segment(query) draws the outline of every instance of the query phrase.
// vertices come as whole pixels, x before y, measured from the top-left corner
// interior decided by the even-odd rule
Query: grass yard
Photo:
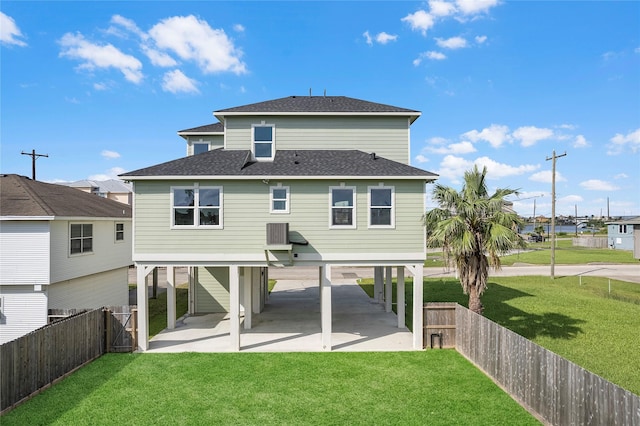
[[[167,327],[167,297],[166,292],[159,292],[156,299],[149,298],[149,332],[150,338],[154,336]],[[188,284],[176,285],[176,318],[179,318],[187,312],[188,308]]]
[[[485,307],[484,316],[624,388],[640,395],[640,352],[638,344],[640,337],[639,327],[640,311],[640,284],[611,280],[611,294],[609,294],[609,279],[597,277],[582,277],[582,286],[579,277],[559,277],[551,283],[547,277],[528,276],[524,277],[490,277],[488,289],[481,298]],[[461,286],[456,279],[424,279],[424,296],[426,301],[441,302],[453,301],[467,307],[468,298],[462,292]],[[373,280],[364,280],[362,287],[371,295],[373,291]],[[406,285],[407,306],[411,306],[412,288],[409,280]],[[408,309],[407,324],[411,325],[411,315]]]
[[[174,354],[111,354],[105,355],[3,417],[1,425],[92,425],[99,424],[144,425],[256,424],[263,425],[337,424],[406,425],[428,424],[437,425],[531,425],[539,423],[488,378],[452,349],[443,351],[380,353],[293,353],[215,354],[190,353]]]

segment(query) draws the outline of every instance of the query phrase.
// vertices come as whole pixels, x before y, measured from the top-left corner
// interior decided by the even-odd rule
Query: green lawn
[[[381,425],[530,425],[539,423],[483,374],[452,349],[419,352],[353,353],[157,354],[111,354],[105,355],[1,418],[3,425],[92,425],[101,424],[134,425],[199,425],[203,424],[246,425],[354,424]]]
[[[639,263],[638,259],[634,259],[632,251],[615,250],[605,249],[594,249],[583,247],[572,247],[572,239],[561,239],[557,241],[555,253],[555,260],[556,264],[576,264],[599,263]],[[503,266],[509,266],[515,263],[522,263],[540,265],[546,265],[550,264],[551,252],[550,241],[540,243],[527,243],[527,249],[513,254],[501,257],[501,262]],[[444,266],[441,252],[428,253],[424,266],[429,267],[440,267]]]
[[[611,293],[609,293],[609,279],[597,277],[582,277],[582,286],[579,277],[560,277],[553,281],[546,277],[490,277],[488,288],[482,298],[485,308],[484,315],[488,318],[628,390],[640,395],[640,352],[638,344],[640,337],[640,284],[611,280]],[[424,296],[426,301],[442,302],[453,301],[467,307],[467,296],[463,295],[461,287],[457,279],[424,279]],[[371,295],[373,291],[373,280],[363,280],[363,288]],[[411,306],[412,288],[409,280],[406,285],[407,306]],[[411,311],[407,309],[407,325],[411,325]]]

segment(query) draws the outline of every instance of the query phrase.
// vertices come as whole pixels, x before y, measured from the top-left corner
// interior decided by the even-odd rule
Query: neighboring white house
[[[0,344],[17,338],[48,323],[48,309],[78,309],[128,304],[128,267],[132,262],[131,206],[99,197],[69,187],[40,182],[18,175],[0,175]]]
[[[177,266],[190,267],[189,308],[192,315],[227,311],[230,321],[230,349],[240,350],[240,313],[244,307],[244,328],[251,328],[251,315],[262,310],[269,267],[317,266],[322,350],[331,350],[332,322],[331,267],[344,265],[373,267],[375,271],[375,295],[390,313],[392,303],[391,278],[394,267],[399,278],[406,272],[413,278],[415,295],[412,306],[415,349],[421,348],[423,339],[423,265],[426,257],[425,234],[421,219],[424,212],[426,184],[435,180],[437,175],[410,165],[410,126],[421,115],[419,111],[340,96],[292,96],[213,112],[219,122],[177,132],[187,143],[187,157],[123,174],[122,178],[134,183],[134,242],[133,255],[138,277],[139,349],[148,350],[148,313],[145,278],[154,268],[166,266],[169,278]],[[398,327],[404,328],[404,280],[400,278],[397,289]],[[175,309],[168,305],[168,327],[175,327]],[[168,279],[168,300],[175,300],[175,287],[172,279]]]
[[[132,205],[132,185],[117,179],[111,179],[106,181],[82,180],[59,184],[68,186],[96,195],[126,204]]]

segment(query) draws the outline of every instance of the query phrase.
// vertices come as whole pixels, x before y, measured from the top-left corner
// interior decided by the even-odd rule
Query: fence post
[[[106,338],[105,345],[105,350],[106,354],[111,352],[112,332],[112,325],[111,312],[108,308],[104,310],[105,316],[105,340]]]
[[[134,308],[131,312],[132,316],[131,315],[132,323],[132,352],[136,352],[138,345],[138,337],[137,324],[138,310]]]

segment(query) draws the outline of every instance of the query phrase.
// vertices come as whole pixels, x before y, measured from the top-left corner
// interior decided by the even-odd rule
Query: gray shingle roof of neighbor
[[[68,186],[76,188],[89,188],[87,187],[98,188],[99,192],[112,192],[124,193],[131,192],[132,188],[130,184],[117,179],[111,179],[103,181],[87,180],[82,180],[70,182],[60,183],[61,185]]]
[[[131,206],[87,193],[71,187],[37,181],[19,175],[9,174],[0,176],[0,216],[30,217],[37,216],[80,217],[131,218]]]
[[[182,130],[178,131],[178,134],[197,133],[207,133],[205,134],[214,133],[224,133],[224,125],[219,122],[209,124],[196,127]]]
[[[180,176],[261,177],[280,176],[307,177],[391,177],[435,179],[438,175],[424,170],[357,150],[277,150],[273,161],[252,161],[250,150],[234,150],[216,149],[204,153],[183,158],[122,174],[122,178],[151,177]]]
[[[640,216],[635,217],[627,218],[616,221],[606,222],[607,226],[609,224],[619,224],[636,225],[640,225]]]
[[[405,113],[408,115],[420,115],[419,111],[366,101],[343,96],[291,96],[287,97],[214,111],[214,115],[224,115],[228,113],[313,113],[385,113]]]

